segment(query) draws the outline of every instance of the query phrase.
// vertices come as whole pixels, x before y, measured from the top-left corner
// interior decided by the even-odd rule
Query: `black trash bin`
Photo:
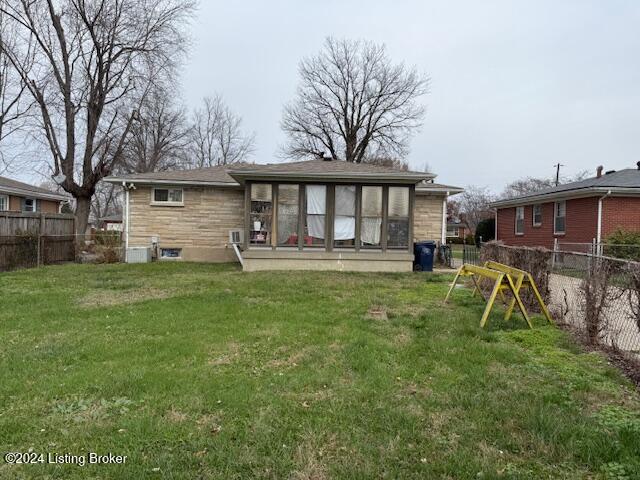
[[[433,271],[434,255],[436,244],[434,241],[423,241],[414,243],[414,271]]]

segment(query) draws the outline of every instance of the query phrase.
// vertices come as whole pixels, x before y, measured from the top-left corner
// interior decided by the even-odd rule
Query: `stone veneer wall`
[[[163,206],[151,205],[152,187],[139,186],[130,193],[129,203],[130,213],[129,246],[151,246],[151,236],[158,236],[160,248],[182,248],[182,259],[192,261],[235,261],[236,257],[231,247],[227,245],[229,230],[244,228],[244,191],[239,189],[203,187],[185,187],[183,193],[184,206]]]
[[[415,200],[414,223],[414,240],[431,240],[440,242],[442,234],[442,213],[444,196],[440,195],[416,195]]]

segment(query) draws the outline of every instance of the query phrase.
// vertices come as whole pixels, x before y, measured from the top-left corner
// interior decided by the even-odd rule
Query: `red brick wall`
[[[524,210],[524,235],[515,235],[515,207],[503,208],[498,210],[497,229],[497,239],[511,245],[542,246],[552,249],[555,237],[561,242],[590,243],[597,233],[597,197],[566,200],[566,233],[562,235],[554,235],[553,231],[554,215],[554,202],[542,203],[542,225],[536,228],[532,224],[533,205],[525,205]]]
[[[640,198],[632,197],[608,197],[603,200],[602,213],[603,213],[602,228],[602,239],[605,240],[608,235],[620,228],[629,231],[640,231]]]
[[[59,202],[55,201],[47,200],[42,200],[38,199],[37,202],[39,204],[38,211],[45,213],[58,213],[59,209]],[[22,208],[22,197],[16,196],[9,196],[9,210],[19,212]]]

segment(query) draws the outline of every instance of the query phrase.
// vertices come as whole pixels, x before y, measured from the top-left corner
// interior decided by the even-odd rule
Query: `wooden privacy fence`
[[[18,268],[26,268],[74,261],[76,255],[74,230],[75,226],[73,215],[64,214],[14,212],[0,212],[0,271],[6,271]]]
[[[69,214],[65,214],[18,212],[0,212],[0,236],[8,236],[24,234],[28,232],[38,235],[73,235],[75,232],[75,220],[73,215]]]

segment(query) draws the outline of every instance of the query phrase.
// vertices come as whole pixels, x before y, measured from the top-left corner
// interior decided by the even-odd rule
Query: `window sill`
[[[170,207],[184,207],[184,203],[182,202],[151,202],[150,204],[151,206]]]
[[[542,227],[542,226],[541,222],[540,224],[532,224],[533,229],[534,228],[538,228]]]
[[[566,234],[566,232],[554,232],[553,236],[565,236]]]
[[[525,232],[521,233],[516,232],[515,235],[518,236],[522,236],[526,235],[523,233]]]

